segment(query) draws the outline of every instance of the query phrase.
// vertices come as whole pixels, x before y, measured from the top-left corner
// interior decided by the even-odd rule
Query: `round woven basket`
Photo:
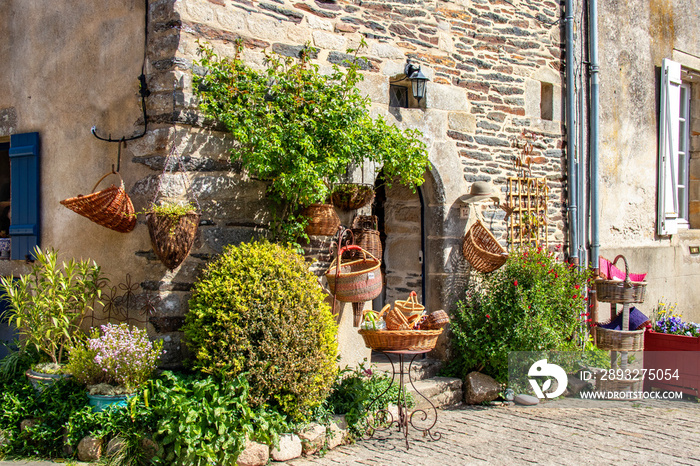
[[[199,223],[200,215],[199,213],[192,211],[178,218],[165,215],[158,215],[152,212],[146,214],[148,228],[152,246],[155,253],[164,265],[171,271],[181,264],[188,255],[194,242]]]
[[[623,331],[619,330],[611,330],[595,326],[593,329],[597,348],[602,350],[619,351],[640,351],[643,349],[644,335],[644,330]]]
[[[360,302],[371,301],[381,293],[382,287],[382,278],[380,268],[381,262],[375,257],[357,246],[352,245],[341,249],[338,255],[338,259],[333,261],[325,274],[329,289],[340,302]],[[344,252],[353,249],[361,250],[363,255],[361,259],[343,263],[342,260]]]
[[[394,304],[395,308],[402,312],[407,319],[415,315],[420,315],[425,311],[425,307],[417,302],[417,295],[415,291],[411,291],[407,300],[396,300]]]
[[[312,204],[303,210],[300,214],[308,218],[309,222],[305,229],[305,234],[313,236],[334,236],[337,232],[338,228],[341,224],[340,220],[332,204]]]
[[[442,329],[437,330],[359,330],[358,333],[363,337],[366,347],[376,350],[393,351],[415,351],[432,350],[435,346]]]
[[[470,228],[464,236],[462,251],[465,258],[471,265],[476,270],[483,273],[489,273],[501,267],[506,261],[508,256],[505,250],[479,219]]]
[[[95,185],[89,195],[81,195],[60,201],[62,205],[100,225],[118,232],[125,233],[132,231],[136,227],[137,220],[132,202],[126,193],[123,181],[118,172],[111,172],[104,175]],[[113,185],[101,191],[94,192],[98,185],[108,176],[113,174],[120,177],[120,187]]]

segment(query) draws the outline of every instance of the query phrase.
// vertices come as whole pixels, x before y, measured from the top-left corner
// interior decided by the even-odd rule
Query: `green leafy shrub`
[[[399,394],[399,386],[397,382],[393,384],[389,375],[385,373],[380,373],[361,364],[353,369],[347,367],[341,371],[332,388],[331,394],[324,404],[327,410],[333,414],[345,414],[350,432],[356,437],[360,437],[365,434],[368,426],[367,421],[370,413],[389,408],[389,404],[396,404]],[[410,393],[406,393],[409,406],[413,406],[413,399]]]
[[[586,315],[584,303],[588,272],[555,260],[553,254],[539,248],[523,250],[510,255],[505,265],[493,273],[484,275],[480,281],[472,281],[466,292],[466,297],[457,303],[452,322],[457,371],[461,377],[472,370],[479,370],[494,377],[497,381],[504,382],[508,379],[508,353],[514,351],[575,350],[581,347],[584,341]]]
[[[166,371],[162,377],[153,382],[153,393],[150,403],[157,419],[157,430],[154,437],[161,446],[154,464],[185,465],[236,464],[237,457],[245,449],[246,437],[270,445],[277,442],[279,433],[288,429],[283,416],[275,412],[261,408],[253,409],[248,405],[249,391],[248,382],[243,374],[222,383],[210,376],[202,378],[194,377],[180,377]]]
[[[76,261],[72,260],[58,264],[58,254],[54,249],[42,250],[37,247],[34,252],[36,259],[29,274],[23,275],[16,281],[11,278],[0,277],[0,286],[9,305],[6,313],[10,324],[18,328],[23,348],[34,347],[53,364],[59,365],[63,363],[66,350],[74,343],[79,335],[80,326],[85,315],[100,303],[101,292],[105,281],[100,268],[94,261]]]
[[[242,45],[239,41],[236,55],[230,59],[217,56],[210,47],[200,45],[201,60],[197,63],[207,71],[202,76],[194,75],[194,82],[202,110],[225,125],[239,145],[231,152],[252,175],[269,182],[268,195],[279,213],[271,228],[276,237],[300,233],[287,224],[298,221],[293,216],[299,209],[314,203],[324,202],[329,194],[329,187],[345,174],[349,164],[361,165],[365,160],[382,166],[388,183],[396,179],[412,187],[423,184],[425,171],[430,168],[426,146],[419,138],[421,134],[416,130],[401,130],[380,117],[374,118],[370,115],[370,101],[357,86],[364,76],[358,71],[366,59],[358,57],[346,61],[344,70],[335,64],[331,73],[322,73],[310,58],[315,50],[306,48],[297,60],[272,54],[266,56],[266,70],[259,71],[248,66],[241,58]]]
[[[82,409],[89,403],[84,388],[71,379],[62,379],[45,388],[41,393],[37,393],[25,378],[19,377],[4,384],[0,396],[0,428],[8,434],[9,441],[0,448],[0,453],[15,456],[30,456],[53,457],[61,456],[64,443],[63,438],[63,428],[73,413]],[[25,418],[34,421],[21,432],[20,424]]]
[[[221,256],[211,263],[194,285],[184,330],[188,345],[194,354],[193,367],[217,377],[232,380],[245,371],[250,383],[250,403],[254,408],[269,403],[295,419],[303,418],[326,398],[337,373],[335,361],[337,350],[336,336],[337,328],[316,278],[308,269],[303,257],[293,252],[290,248],[265,242],[260,242],[227,247]]]

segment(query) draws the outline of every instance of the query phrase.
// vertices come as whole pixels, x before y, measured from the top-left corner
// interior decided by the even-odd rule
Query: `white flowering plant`
[[[146,331],[130,327],[124,323],[116,325],[110,323],[92,331],[91,337],[74,346],[71,351],[68,365],[68,369],[79,382],[86,384],[92,393],[91,386],[106,384],[117,389],[109,393],[132,393],[139,389],[151,376],[156,368],[157,359],[164,353],[162,349],[162,341],[153,342],[149,339]]]

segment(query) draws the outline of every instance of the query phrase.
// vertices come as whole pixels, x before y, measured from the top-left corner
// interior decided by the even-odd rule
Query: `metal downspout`
[[[578,179],[575,161],[575,132],[574,111],[575,107],[574,84],[574,35],[573,31],[574,21],[572,0],[565,0],[565,13],[566,53],[565,57],[566,75],[566,110],[567,154],[568,211],[570,240],[569,257],[572,263],[578,263],[578,251],[579,250],[577,204]]]
[[[599,76],[598,43],[597,0],[589,0],[589,21],[590,93],[589,133],[590,161],[590,221],[591,231],[590,264],[594,271],[594,276],[597,277],[599,272],[599,251],[600,247],[599,228],[599,170],[598,166],[599,152]],[[598,318],[597,300],[593,299],[591,317],[593,322],[597,322]]]

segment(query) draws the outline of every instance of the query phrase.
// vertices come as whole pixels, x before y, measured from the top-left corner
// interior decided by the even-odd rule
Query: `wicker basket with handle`
[[[89,195],[81,195],[60,201],[62,205],[100,225],[118,232],[125,233],[132,231],[136,227],[137,220],[133,205],[125,190],[124,183],[118,172],[113,171],[104,175],[95,185]],[[118,176],[120,180],[120,187],[113,185],[103,190],[94,192],[98,185],[108,176],[113,174]]]
[[[505,250],[487,228],[483,224],[480,219],[476,221],[469,229],[464,237],[462,248],[463,255],[475,270],[484,273],[489,273],[501,267],[506,261],[508,256]]]
[[[356,246],[352,245],[341,249],[325,274],[330,290],[339,301],[346,302],[360,302],[371,301],[381,293],[382,287],[382,278],[380,268],[381,262],[376,257]],[[363,258],[343,263],[343,255],[345,251],[354,249],[362,251]]]
[[[614,265],[619,259],[623,260],[625,267],[625,281],[600,279],[595,280],[595,287],[597,298],[599,302],[617,303],[642,303],[645,298],[646,282],[634,282],[629,279],[629,270],[626,258],[622,255],[618,255],[611,264]]]
[[[404,314],[407,318],[416,314],[420,315],[425,311],[425,307],[419,303],[418,304],[417,295],[415,291],[411,291],[408,298],[405,300],[399,300],[395,301],[394,306]]]

